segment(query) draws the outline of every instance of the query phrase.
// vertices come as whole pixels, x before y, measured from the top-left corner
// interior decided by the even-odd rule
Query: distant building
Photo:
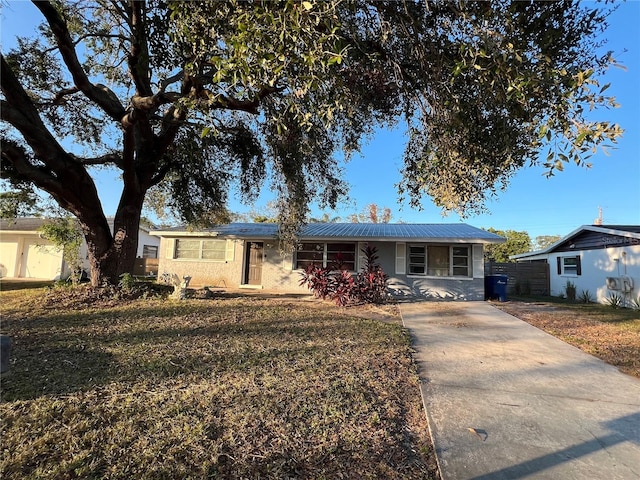
[[[63,258],[63,252],[51,242],[43,238],[38,230],[46,220],[41,218],[19,218],[10,220],[0,219],[0,278],[28,278],[53,280],[67,277],[70,272]],[[148,258],[157,258],[160,241],[156,236],[150,236],[148,227],[140,227],[137,257]],[[81,258],[85,259],[83,268],[88,271],[87,250],[84,241],[81,250]],[[113,227],[113,219],[108,219],[112,229]]]
[[[549,264],[551,294],[555,296],[565,294],[565,288],[568,281],[575,285],[578,293],[586,290],[600,303],[605,302],[610,295],[619,294],[628,300],[640,297],[640,225],[623,226],[619,225],[584,225],[543,250],[516,255],[509,257],[519,262],[545,262]]]

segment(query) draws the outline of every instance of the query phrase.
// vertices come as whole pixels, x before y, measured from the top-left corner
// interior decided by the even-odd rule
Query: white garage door
[[[15,273],[16,255],[18,244],[17,242],[0,242],[0,277],[14,277]]]
[[[42,245],[35,242],[33,243],[25,243],[24,252],[24,257],[22,262],[20,276],[24,278],[32,278],[53,279],[60,274],[62,263],[62,253],[57,247],[49,245]]]

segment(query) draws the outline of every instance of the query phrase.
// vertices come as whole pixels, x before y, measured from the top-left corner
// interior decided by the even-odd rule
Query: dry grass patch
[[[594,304],[574,304],[543,301],[510,301],[506,303],[495,303],[494,305],[504,311],[519,318],[608,363],[617,367],[624,373],[640,378],[640,312],[629,309],[614,309],[609,306]]]
[[[118,306],[103,309],[98,302],[81,309],[52,309],[45,290],[2,292],[2,330],[14,338],[11,372],[2,379],[0,414],[3,420],[2,478],[436,478],[435,464],[419,394],[418,380],[406,331],[396,323],[360,318],[332,306],[300,301],[248,298],[176,301],[156,299],[121,301]]]

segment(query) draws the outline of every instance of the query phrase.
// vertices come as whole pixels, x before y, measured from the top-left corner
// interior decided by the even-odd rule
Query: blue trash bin
[[[507,293],[508,275],[490,275],[485,277],[485,299],[497,299],[502,302],[505,302],[507,299]]]

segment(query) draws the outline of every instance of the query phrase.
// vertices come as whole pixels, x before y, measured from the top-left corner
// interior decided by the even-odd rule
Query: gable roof
[[[0,230],[4,233],[14,232],[29,233],[37,233],[38,228],[42,226],[45,220],[42,218],[29,217],[29,218],[0,219]]]
[[[449,224],[436,224],[336,223],[311,223],[302,227],[299,236],[300,240],[387,241],[413,241],[459,243],[503,243],[505,239],[497,235],[463,223]],[[152,231],[152,235],[168,237],[187,236],[213,236],[243,238],[277,238],[279,228],[277,224],[271,223],[231,223],[197,231],[188,231],[184,226]]]
[[[586,233],[602,234],[604,236],[616,236],[631,239],[640,245],[640,225],[584,225],[542,250],[536,251],[510,256],[510,258],[515,260],[543,256],[558,250],[578,237]]]

